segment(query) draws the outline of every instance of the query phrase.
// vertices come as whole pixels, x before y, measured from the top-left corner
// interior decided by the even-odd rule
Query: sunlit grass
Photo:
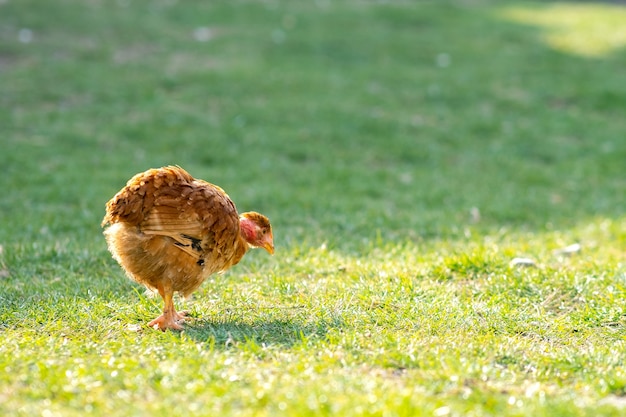
[[[117,415],[132,413],[210,415],[383,415],[391,410],[397,415],[527,415],[585,415],[581,410],[609,411],[622,409],[626,370],[622,359],[626,347],[623,335],[626,280],[620,254],[609,250],[626,239],[623,220],[593,222],[567,232],[493,236],[475,236],[453,242],[439,241],[397,244],[379,242],[364,258],[326,247],[284,249],[279,261],[259,264],[255,256],[236,273],[211,280],[186,306],[195,318],[183,333],[159,333],[138,324],[153,316],[158,307],[129,289],[131,283],[116,277],[114,291],[91,285],[86,279],[68,274],[75,287],[69,291],[62,282],[36,283],[33,287],[16,289],[29,302],[12,306],[1,316],[5,326],[0,366],[5,372],[0,378],[4,408],[25,416],[33,413]],[[536,267],[518,268],[510,265],[511,258],[521,255],[535,259]],[[582,251],[565,256],[554,251],[576,240],[581,242]],[[114,264],[99,270],[99,275],[116,274]],[[69,258],[58,265],[65,269],[73,263]],[[15,304],[20,297],[9,295]]]
[[[537,3],[532,6],[512,6],[504,8],[500,14],[505,18],[513,21],[540,27],[543,33],[542,37],[546,43],[555,49],[563,52],[588,57],[601,57],[622,51],[626,46],[626,10],[622,5],[617,5],[597,3],[593,4],[585,3],[549,3],[541,5]]]

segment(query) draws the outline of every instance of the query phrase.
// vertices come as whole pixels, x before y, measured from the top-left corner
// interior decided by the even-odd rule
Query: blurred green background
[[[254,209],[266,213],[275,225],[277,245],[325,243],[356,250],[376,236],[395,241],[462,236],[467,227],[489,234],[502,228],[532,230],[567,228],[598,218],[622,219],[625,203],[624,162],[626,158],[625,10],[622,6],[599,3],[526,3],[502,1],[210,1],[62,1],[6,0],[0,3],[0,131],[2,176],[0,243],[68,238],[86,241],[100,238],[99,224],[105,202],[135,173],[153,167],[177,163],[198,177],[225,187],[241,211]]]

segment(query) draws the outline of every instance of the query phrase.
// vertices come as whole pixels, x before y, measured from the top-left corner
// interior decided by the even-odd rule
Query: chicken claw
[[[188,311],[184,311],[178,312],[174,311],[172,312],[166,311],[158,317],[148,323],[148,326],[156,329],[164,331],[168,329],[175,330],[182,330],[184,329],[182,325],[187,318]]]

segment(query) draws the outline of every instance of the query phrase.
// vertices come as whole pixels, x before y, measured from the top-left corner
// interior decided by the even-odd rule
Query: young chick
[[[109,250],[131,279],[160,294],[164,301],[163,313],[147,325],[163,330],[169,329],[182,330],[186,312],[177,312],[174,307],[173,298],[174,291],[188,297],[211,274],[224,271],[238,263],[250,247],[262,247],[273,255],[274,249],[272,229],[269,220],[259,213],[249,212],[238,215],[235,205],[221,187],[194,178],[179,166],[170,166],[157,169],[152,169],[136,175],[106,204],[106,214],[102,222],[103,227],[109,225],[104,232]]]

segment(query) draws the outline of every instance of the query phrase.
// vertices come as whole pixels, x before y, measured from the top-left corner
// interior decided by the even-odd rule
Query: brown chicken
[[[170,329],[182,330],[186,312],[177,312],[174,307],[173,295],[176,291],[186,297],[196,290],[207,277],[216,272],[221,272],[238,263],[250,247],[263,247],[272,255],[274,251],[273,236],[269,220],[259,213],[249,212],[238,215],[235,205],[220,187],[195,178],[178,166],[169,166],[136,174],[106,205],[106,213],[101,226],[109,225],[104,232],[110,252],[131,279],[160,294],[164,301],[163,313],[147,325],[163,330]]]

